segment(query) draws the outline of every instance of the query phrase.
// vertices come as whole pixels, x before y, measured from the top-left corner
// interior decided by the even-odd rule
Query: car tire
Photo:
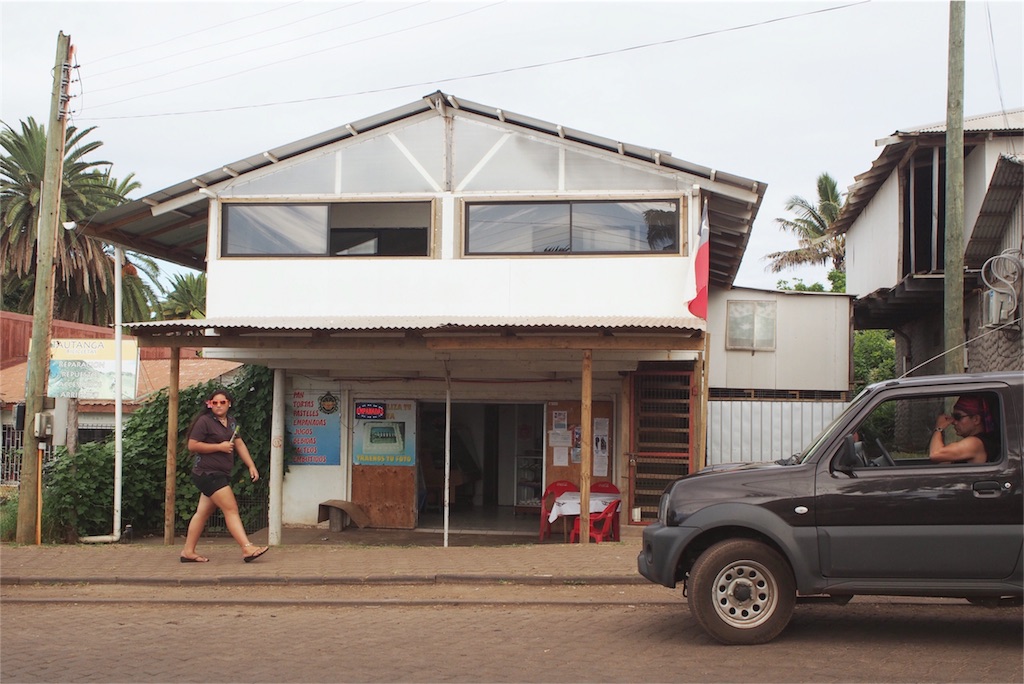
[[[786,560],[775,550],[762,542],[746,539],[730,539],[713,545],[703,552],[692,567],[687,584],[688,603],[692,614],[707,633],[722,643],[733,645],[761,644],[774,639],[787,625],[792,615],[796,597],[795,583],[792,571]]]

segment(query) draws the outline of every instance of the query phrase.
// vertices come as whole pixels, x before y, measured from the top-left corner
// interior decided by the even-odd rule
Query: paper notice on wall
[[[606,418],[594,418],[594,425],[593,475],[603,477],[608,475],[609,453],[609,420]]]
[[[552,411],[552,429],[555,430],[563,431],[567,430],[567,419],[568,411]]]
[[[572,445],[572,434],[567,430],[550,430],[548,436],[548,445],[554,447],[568,447]]]
[[[568,446],[555,446],[553,449],[553,466],[568,466],[568,453],[569,449]]]

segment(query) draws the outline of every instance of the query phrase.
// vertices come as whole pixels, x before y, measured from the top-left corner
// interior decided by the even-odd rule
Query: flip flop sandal
[[[262,547],[261,549],[249,555],[243,555],[243,561],[247,563],[251,562],[265,553],[269,550],[269,547]],[[255,547],[255,544],[245,544],[246,547]]]

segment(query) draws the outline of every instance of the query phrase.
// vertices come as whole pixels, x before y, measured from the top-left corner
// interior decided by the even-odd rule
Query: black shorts
[[[225,487],[228,487],[230,483],[228,474],[220,472],[201,474],[197,474],[192,472],[192,480],[201,493],[208,497],[212,497],[214,493]]]

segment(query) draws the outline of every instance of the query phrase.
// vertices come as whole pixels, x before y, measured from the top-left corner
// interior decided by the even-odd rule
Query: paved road
[[[704,636],[677,594],[659,587],[541,587],[468,585],[453,587],[94,587],[4,587],[0,626],[0,678],[4,683],[25,682],[628,682],[1024,682],[1021,654],[1024,625],[1021,608],[984,609],[961,602],[853,602],[846,606],[799,606],[790,627],[773,643],[754,647],[724,647]]]

